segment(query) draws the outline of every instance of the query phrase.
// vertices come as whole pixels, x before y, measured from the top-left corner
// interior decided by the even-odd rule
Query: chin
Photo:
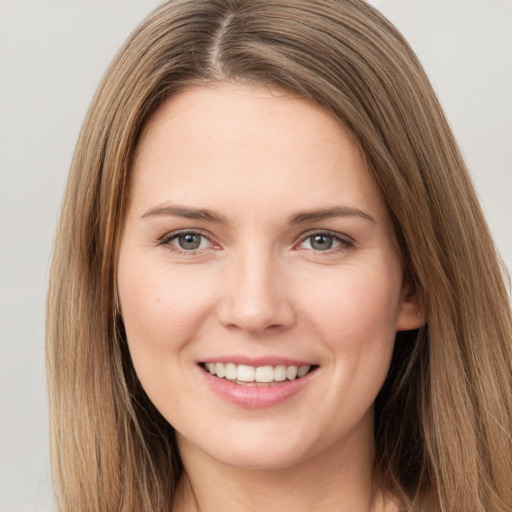
[[[247,450],[237,453],[233,453],[231,457],[231,464],[242,468],[251,469],[255,469],[276,470],[290,467],[297,464],[300,461],[304,460],[305,454],[293,448],[280,447],[276,449],[275,445],[267,445],[265,449],[258,449]]]
[[[244,434],[231,435],[227,434],[218,442],[211,438],[207,444],[205,439],[199,442],[186,440],[180,435],[178,439],[180,453],[194,445],[194,451],[202,452],[212,459],[225,465],[241,469],[254,470],[278,470],[292,467],[308,457],[308,450],[305,449],[307,442],[300,438],[293,439],[289,433],[283,437],[274,435],[266,436],[259,432],[256,436],[248,432]]]
[[[240,469],[266,471],[276,471],[290,468],[296,465],[305,459],[303,454],[284,452],[276,452],[272,447],[268,447],[264,450],[244,450],[226,454],[217,457],[218,461],[226,465]]]

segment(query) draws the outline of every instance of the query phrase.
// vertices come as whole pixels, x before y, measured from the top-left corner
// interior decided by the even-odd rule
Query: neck
[[[264,510],[268,512],[281,512],[286,509],[301,512],[316,510],[332,510],[347,512],[388,512],[399,510],[390,503],[386,503],[381,494],[377,492],[373,472],[373,443],[364,442],[346,443],[336,449],[330,449],[282,468],[263,469],[257,468],[242,468],[224,464],[210,457],[186,440],[177,436],[185,470],[178,489],[172,512],[213,512],[226,509],[232,512],[253,512]]]

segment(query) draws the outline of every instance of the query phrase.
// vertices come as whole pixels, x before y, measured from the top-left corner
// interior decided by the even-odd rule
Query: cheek
[[[352,268],[346,268],[331,276],[323,282],[318,280],[309,286],[303,309],[315,318],[315,323],[323,332],[328,333],[330,338],[348,343],[361,343],[361,335],[368,342],[375,338],[382,338],[383,333],[390,334],[394,337],[396,321],[399,306],[401,282],[400,273],[386,268],[380,273],[376,267],[370,272],[362,271]]]
[[[174,269],[164,263],[126,255],[124,259],[120,258],[118,273],[118,288],[121,310],[126,333],[128,346],[135,371],[144,389],[154,404],[168,421],[172,423],[175,418],[176,411],[190,411],[190,404],[195,402],[190,395],[189,387],[183,381],[184,370],[191,366],[190,357],[187,357],[187,347],[214,301],[211,284],[205,283],[206,276],[199,275],[186,267]]]
[[[308,302],[304,309],[309,311],[319,337],[323,342],[331,359],[329,367],[334,373],[333,380],[339,384],[339,388],[335,390],[326,388],[325,393],[334,395],[335,400],[339,400],[338,392],[343,392],[345,403],[362,411],[371,405],[387,375],[393,350],[396,333],[396,320],[400,299],[401,280],[400,267],[385,267],[381,273],[377,264],[371,272],[358,271],[354,268],[344,270],[322,288],[317,280],[316,285],[311,287]]]
[[[352,270],[339,273],[338,277],[330,282],[328,287],[315,286],[311,289],[310,300],[307,308],[314,317],[314,324],[317,329],[317,335],[322,341],[328,355],[325,366],[330,378],[323,381],[322,395],[326,403],[333,404],[326,411],[325,423],[332,426],[322,434],[328,440],[337,439],[341,432],[347,432],[370,414],[373,403],[383,384],[388,373],[394,345],[396,312],[398,306],[400,277],[377,280],[377,275],[383,275],[375,272],[367,273]]]
[[[121,310],[131,355],[135,365],[142,359],[149,363],[152,358],[157,363],[166,354],[176,354],[190,339],[203,318],[207,314],[214,300],[212,289],[205,280],[205,276],[186,267],[174,269],[160,262],[129,260],[120,259],[118,275],[118,288]]]

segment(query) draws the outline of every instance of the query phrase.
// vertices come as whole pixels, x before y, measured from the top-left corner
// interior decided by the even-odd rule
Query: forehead
[[[192,87],[167,100],[154,114],[144,129],[136,152],[132,192],[143,207],[158,201],[199,202],[201,206],[218,208],[218,202],[248,206],[257,200],[260,210],[277,202],[292,207],[319,207],[318,203],[358,202],[358,207],[374,208],[382,206],[376,187],[367,170],[360,150],[351,135],[332,114],[318,106],[282,90],[234,84],[217,84],[213,86]]]

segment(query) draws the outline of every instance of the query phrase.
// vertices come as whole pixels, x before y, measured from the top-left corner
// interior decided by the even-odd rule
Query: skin
[[[421,322],[416,299],[403,277],[390,217],[352,137],[328,112],[289,93],[252,86],[223,83],[189,89],[167,100],[145,126],[136,154],[130,204],[121,241],[118,265],[118,290],[129,348],[138,377],[151,400],[176,430],[185,471],[174,506],[174,511],[337,510],[342,502],[346,511],[395,510],[397,506],[376,493],[373,472],[373,403],[388,371],[396,331],[417,328]],[[217,395],[207,384],[198,362],[223,356],[287,357],[319,365],[303,390],[273,407],[253,408],[234,404]],[[185,229],[201,235],[198,250],[183,250],[175,233]],[[342,215],[289,220],[300,212],[321,211],[335,207],[344,208]],[[209,210],[222,219],[187,218],[173,206]],[[313,245],[311,235],[321,233],[332,247]]]

